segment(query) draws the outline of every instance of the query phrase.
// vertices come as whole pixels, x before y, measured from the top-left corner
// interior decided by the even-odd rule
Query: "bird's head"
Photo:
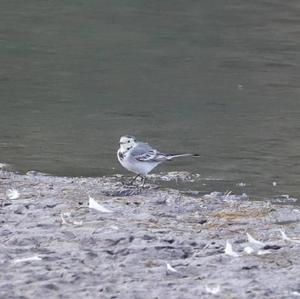
[[[136,143],[136,138],[134,136],[128,135],[126,135],[121,137],[119,142],[120,144],[120,148],[122,151],[126,151],[132,148]]]

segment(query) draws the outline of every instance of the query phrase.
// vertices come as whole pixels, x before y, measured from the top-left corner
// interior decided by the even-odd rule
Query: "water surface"
[[[254,198],[262,198],[283,194],[300,197],[299,183],[300,121],[300,38],[300,1],[176,1],[32,1],[9,1],[0,3],[0,98],[1,110],[0,161],[12,164],[19,171],[36,170],[57,175],[76,176],[100,176],[127,172],[118,165],[115,153],[120,135],[133,134],[164,151],[193,152],[202,155],[198,160],[189,159],[177,161],[160,167],[159,171],[186,170],[212,180],[186,187],[205,191],[226,190],[245,192]],[[243,188],[235,185],[242,182],[247,184]]]

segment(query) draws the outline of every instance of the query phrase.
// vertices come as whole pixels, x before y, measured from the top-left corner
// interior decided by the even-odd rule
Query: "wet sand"
[[[298,239],[283,239],[280,231],[283,227],[288,237],[300,236],[300,209],[295,205],[289,205],[250,201],[241,197],[219,196],[187,196],[177,190],[149,187],[142,190],[123,186],[119,177],[103,178],[67,178],[46,176],[32,172],[26,175],[0,170],[1,227],[0,232],[0,298],[131,298],[295,298],[300,296],[300,245]],[[88,208],[88,195],[113,213],[107,213]],[[6,194],[9,188],[16,188],[21,195],[16,199],[9,199]],[[263,243],[248,243],[246,232]],[[224,249],[228,240],[234,252],[229,251]],[[244,251],[246,247],[250,247],[255,251],[249,254]]]

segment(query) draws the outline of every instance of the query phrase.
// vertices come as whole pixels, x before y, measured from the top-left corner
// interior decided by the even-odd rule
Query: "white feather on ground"
[[[247,254],[252,254],[263,255],[273,253],[269,250],[265,250],[261,249],[258,250],[253,248],[249,246],[248,246],[244,248],[244,252]]]
[[[16,259],[12,262],[17,263],[26,262],[33,261],[38,261],[42,260],[42,258],[38,256],[31,256],[33,257],[29,257]]]
[[[258,250],[257,253],[257,255],[263,255],[273,253],[269,250]]]
[[[226,241],[225,254],[233,257],[239,257],[239,254],[233,250],[231,243],[228,240]]]
[[[10,188],[12,189],[8,189],[6,193],[6,196],[10,199],[12,200],[17,199],[20,197],[20,194],[18,190],[14,188]]]
[[[167,271],[167,272],[171,272],[176,273],[179,272],[168,263],[166,261]]]
[[[88,207],[91,209],[94,209],[103,213],[112,213],[114,212],[106,208],[98,203],[90,196],[89,197],[89,203]]]
[[[63,212],[65,213],[61,213],[61,225],[72,224],[77,226],[81,226],[83,223],[83,221],[79,221],[73,220],[71,213],[72,212]]]
[[[244,252],[248,254],[251,254],[255,252],[255,249],[251,248],[253,247],[248,246],[244,248]]]
[[[79,221],[73,220],[73,222],[72,223],[77,226],[79,226],[83,225],[83,221]]]
[[[217,286],[205,286],[205,288],[206,292],[210,294],[217,295],[220,291],[221,287],[220,289],[220,285],[215,285]]]
[[[247,234],[248,242],[254,244],[262,246],[266,245],[264,243],[264,242],[257,240],[251,235],[249,233],[245,233]]]
[[[283,240],[286,241],[292,242],[298,244],[300,244],[300,239],[295,239],[288,237],[283,229],[280,229],[280,232]]]
[[[115,225],[111,225],[110,228],[114,230],[119,230],[119,227]]]
[[[67,222],[64,217],[63,214],[63,213],[60,214],[61,218],[61,223],[62,225],[67,224]]]

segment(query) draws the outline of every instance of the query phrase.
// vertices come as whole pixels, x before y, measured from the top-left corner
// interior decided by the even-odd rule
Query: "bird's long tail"
[[[175,158],[182,157],[192,156],[195,157],[199,157],[199,155],[197,154],[167,154],[166,156],[167,160],[171,160]]]

